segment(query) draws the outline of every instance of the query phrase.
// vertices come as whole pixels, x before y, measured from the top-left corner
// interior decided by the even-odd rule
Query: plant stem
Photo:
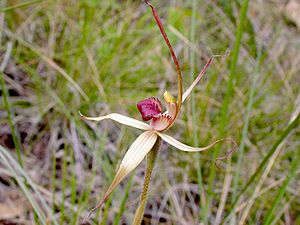
[[[150,152],[148,153],[147,158],[147,163],[145,175],[144,179],[144,183],[142,193],[141,193],[139,205],[136,211],[135,216],[133,221],[133,225],[140,225],[142,221],[146,204],[147,203],[148,195],[148,191],[152,173],[155,163],[160,145],[161,141],[161,139],[162,138],[158,137],[156,142]]]

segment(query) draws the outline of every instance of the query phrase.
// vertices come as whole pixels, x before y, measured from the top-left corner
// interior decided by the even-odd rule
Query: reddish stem
[[[178,77],[178,112],[179,110],[181,105],[182,97],[182,79],[180,67],[179,62],[174,51],[172,46],[168,38],[163,25],[155,8],[148,0],[145,0],[145,3],[149,6],[150,6],[154,17],[162,35],[170,51],[173,61],[174,62]]]

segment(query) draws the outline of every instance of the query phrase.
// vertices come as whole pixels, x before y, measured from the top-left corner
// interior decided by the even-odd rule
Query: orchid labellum
[[[176,69],[178,80],[178,95],[177,99],[168,92],[164,92],[164,101],[166,110],[163,112],[163,106],[160,100],[155,97],[148,98],[137,103],[137,107],[144,121],[149,121],[149,124],[120,114],[114,113],[98,117],[88,117],[81,114],[82,119],[94,121],[101,121],[106,119],[110,119],[122,124],[136,128],[144,131],[132,144],[126,153],[116,174],[111,184],[100,202],[91,212],[100,207],[120,182],[131,172],[137,167],[153,147],[158,139],[160,138],[171,145],[180,150],[188,152],[198,152],[206,150],[212,147],[216,144],[222,141],[229,142],[236,145],[235,141],[229,138],[220,139],[203,148],[189,146],[178,141],[165,133],[174,123],[180,111],[181,105],[186,99],[204,74],[214,57],[211,57],[189,88],[182,94],[182,82],[181,73],[178,61],[155,8],[146,0],[146,4],[150,6],[155,19],[163,37],[171,53]]]

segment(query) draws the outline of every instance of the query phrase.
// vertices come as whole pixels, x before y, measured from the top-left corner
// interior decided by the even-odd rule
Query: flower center
[[[143,121],[147,121],[151,120],[150,124],[154,130],[161,131],[162,131],[168,128],[174,121],[176,117],[177,111],[177,105],[176,100],[172,95],[165,91],[164,98],[166,102],[166,106],[167,110],[163,113],[162,112],[162,105],[158,98],[152,97],[138,102],[137,107],[141,114]]]

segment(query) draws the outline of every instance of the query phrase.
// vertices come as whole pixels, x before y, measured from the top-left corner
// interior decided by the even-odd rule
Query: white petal
[[[205,73],[212,60],[212,57],[211,57],[203,68],[199,74],[190,86],[184,93],[182,99],[182,104],[191,92],[193,89],[197,84],[198,83]]]
[[[115,113],[112,113],[104,116],[96,117],[87,117],[83,115],[79,112],[80,116],[84,119],[86,120],[97,121],[101,121],[106,119],[110,119],[125,125],[137,128],[143,130],[150,130],[152,129],[151,126],[145,123],[135,119],[119,114]]]
[[[215,145],[220,142],[229,142],[235,145],[236,145],[235,141],[229,138],[220,139],[205,147],[200,148],[194,147],[189,146],[182,143],[178,141],[172,137],[168,135],[161,133],[157,132],[157,133],[163,140],[167,142],[171,145],[175,147],[180,150],[188,152],[197,152],[204,151],[209,149]]]
[[[153,131],[147,131],[143,133],[135,140],[126,153],[116,174],[116,175],[101,201],[96,207],[91,210],[89,215],[103,204],[106,199],[108,198],[111,193],[122,180],[132,171],[137,167],[154,145],[157,139],[157,134]]]
[[[157,135],[155,131],[147,131],[143,133],[133,142],[133,143],[125,155],[122,161],[121,166],[124,166],[130,172],[134,169],[135,169],[138,164],[143,160],[147,153],[151,150],[157,139]]]

